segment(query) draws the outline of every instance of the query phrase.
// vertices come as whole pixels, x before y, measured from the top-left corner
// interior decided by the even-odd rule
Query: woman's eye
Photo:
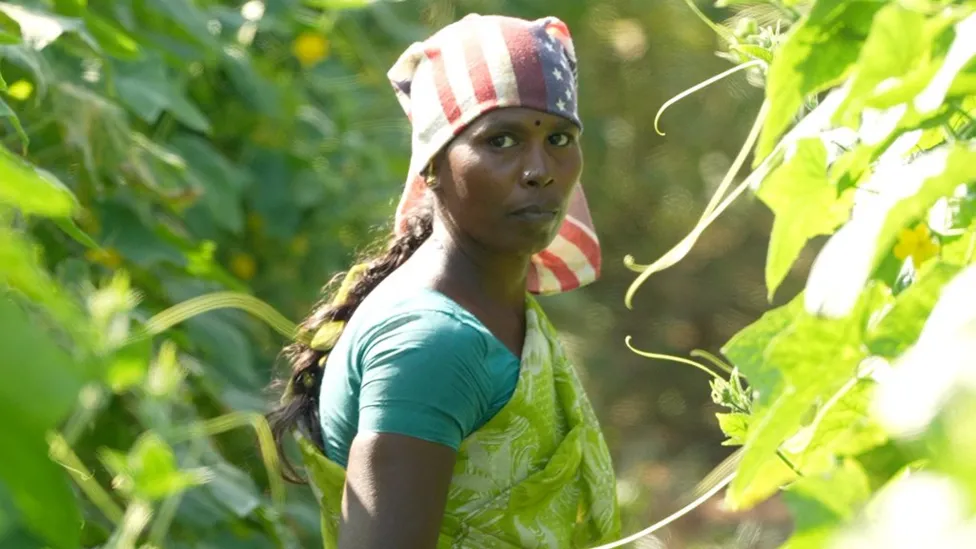
[[[500,148],[507,148],[512,146],[516,144],[515,140],[511,136],[507,135],[501,135],[492,138],[489,140],[489,144],[495,147]]]
[[[561,147],[569,146],[573,141],[574,137],[567,133],[560,133],[549,136],[549,140],[551,144]]]

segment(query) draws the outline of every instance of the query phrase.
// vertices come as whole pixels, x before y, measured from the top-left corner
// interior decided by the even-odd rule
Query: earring
[[[426,185],[429,189],[433,189],[437,187],[438,184],[436,176],[434,173],[434,168],[432,162],[423,173],[424,181]]]

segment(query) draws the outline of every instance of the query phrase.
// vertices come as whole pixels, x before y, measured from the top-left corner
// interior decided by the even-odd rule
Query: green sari
[[[437,549],[519,549],[588,547],[612,541],[619,536],[620,523],[617,508],[615,478],[608,449],[595,415],[576,374],[560,344],[555,331],[535,299],[528,296],[527,327],[518,383],[512,398],[495,417],[462,442],[459,449]],[[326,458],[309,440],[300,439],[304,462],[322,510],[322,531],[325,549],[336,549],[346,470]]]

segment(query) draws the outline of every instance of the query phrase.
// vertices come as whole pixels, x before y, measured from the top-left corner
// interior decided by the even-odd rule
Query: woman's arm
[[[448,446],[398,434],[360,432],[351,444],[343,502],[338,545],[339,549],[435,549],[446,504],[448,490],[456,458],[456,451]]]

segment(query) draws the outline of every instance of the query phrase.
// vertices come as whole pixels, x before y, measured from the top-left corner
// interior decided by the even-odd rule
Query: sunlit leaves
[[[774,58],[768,73],[767,94],[771,102],[771,109],[756,148],[756,164],[770,154],[779,138],[791,123],[808,96],[837,84],[849,72],[859,53],[865,29],[869,27],[872,17],[881,6],[880,2],[868,1],[818,0],[809,13],[791,33]]]
[[[53,217],[61,217],[70,216],[75,210],[77,203],[71,192],[51,174],[31,165],[0,146],[0,202],[13,206],[25,213]]]
[[[866,474],[856,463],[850,460],[845,460],[837,468],[819,475],[802,478],[785,491],[784,498],[795,518],[795,528],[791,537],[780,549],[822,549],[829,546],[830,539],[836,535],[837,527],[853,519],[870,496],[870,491]]]
[[[956,266],[939,262],[923,270],[919,275],[917,282],[900,295],[893,308],[885,314],[877,325],[870,330],[868,344],[873,353],[884,356],[894,357],[899,355],[916,340],[921,332],[924,321],[928,316],[940,294],[942,287],[961,270]]]
[[[890,253],[897,241],[898,235],[912,220],[920,218],[941,198],[952,195],[957,186],[976,178],[976,146],[965,142],[952,145],[944,145],[920,154],[905,165],[897,158],[877,167],[867,186],[856,201],[852,220],[832,236],[815,260],[806,289],[806,306],[809,311],[833,317],[844,316],[850,311],[864,286],[883,258]]]
[[[848,113],[855,115],[859,113],[866,101],[882,83],[890,84],[887,79],[896,79],[909,72],[921,62],[926,50],[932,44],[930,40],[924,40],[926,16],[895,3],[886,6],[877,13],[854,70],[850,92],[844,103],[835,115],[835,119],[845,120]]]
[[[116,78],[116,86],[122,102],[146,122],[154,123],[165,110],[188,127],[197,131],[206,132],[210,130],[210,124],[205,115],[190,101],[167,73],[166,67],[156,58],[150,58],[138,63],[119,65],[119,73]]]
[[[755,484],[769,460],[775,457],[781,445],[803,427],[804,418],[816,411],[815,404],[826,401],[844,386],[855,374],[857,365],[864,357],[860,344],[864,317],[875,302],[867,295],[862,301],[860,311],[845,319],[829,320],[802,313],[784,321],[770,316],[771,328],[779,333],[766,342],[766,350],[762,353],[760,371],[777,371],[777,376],[765,375],[749,379],[760,396],[751,419],[749,432],[741,465],[737,476],[730,487],[728,498],[734,506],[749,506],[773,493],[755,494]],[[761,329],[749,328],[754,334]]]
[[[820,138],[807,138],[797,142],[794,149],[788,152],[783,164],[765,179],[756,194],[773,210],[776,217],[772,231],[766,265],[766,280],[770,301],[804,246],[813,237],[830,233],[848,217],[853,197],[852,193],[846,193],[842,196],[827,180],[827,150]]]

